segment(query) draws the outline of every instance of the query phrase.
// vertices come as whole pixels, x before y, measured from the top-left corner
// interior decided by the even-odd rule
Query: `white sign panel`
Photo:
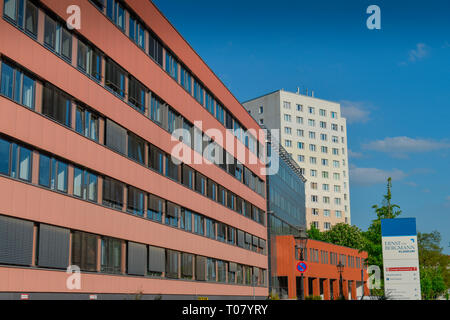
[[[419,264],[415,219],[411,218],[401,219],[382,219],[382,246],[383,254],[384,274],[385,294],[388,299],[397,300],[421,300]]]

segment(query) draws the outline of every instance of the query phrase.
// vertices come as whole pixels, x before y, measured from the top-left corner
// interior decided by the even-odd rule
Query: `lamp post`
[[[340,298],[341,300],[345,300],[345,298],[343,294],[343,280],[342,275],[344,268],[344,264],[343,266],[342,262],[338,262],[340,263],[337,266],[338,272],[340,275],[339,289],[340,291]]]
[[[300,261],[304,261],[304,250],[306,250],[307,241],[308,239],[307,234],[305,229],[300,229],[299,231],[299,235],[293,238],[296,240],[295,250],[296,256],[298,251],[300,253],[298,258]],[[304,278],[303,273],[301,273],[301,277],[300,290],[301,288],[300,300],[304,300],[305,299],[304,294]]]

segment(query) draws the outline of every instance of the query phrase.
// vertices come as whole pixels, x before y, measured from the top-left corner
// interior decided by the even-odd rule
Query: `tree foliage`
[[[308,239],[317,240],[323,241],[322,240],[322,232],[317,228],[316,227],[312,222],[310,226],[310,227],[307,231],[307,233]]]
[[[322,232],[313,225],[315,224],[311,224],[310,228],[307,232],[309,239],[317,240],[348,247],[356,249],[362,249],[364,241],[361,230],[358,227],[349,225],[344,223],[338,223],[329,230]]]
[[[450,273],[448,269],[449,261],[449,257],[442,253],[442,248],[440,247],[441,237],[440,233],[436,230],[431,233],[418,233],[419,264],[420,268],[421,288],[422,298],[428,300],[435,299],[441,295],[443,295],[450,286]]]
[[[322,239],[327,242],[356,249],[361,249],[364,243],[362,234],[360,229],[356,226],[349,225],[344,223],[339,223],[334,225],[331,229],[322,233]]]
[[[391,203],[392,195],[391,191],[392,185],[391,179],[389,176],[387,186],[387,193],[383,197],[382,205],[380,208],[377,204],[371,207],[376,210],[375,211],[377,217],[372,222],[367,231],[363,233],[364,241],[362,249],[368,253],[367,265],[378,265],[383,273],[382,239],[381,232],[381,219],[390,219],[398,217],[401,213],[400,206]]]

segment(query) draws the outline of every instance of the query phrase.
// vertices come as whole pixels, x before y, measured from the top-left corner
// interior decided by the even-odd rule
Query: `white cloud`
[[[339,103],[341,103],[341,107],[342,115],[346,119],[349,124],[354,123],[365,123],[370,120],[370,111],[367,110],[367,108],[363,102],[356,102],[344,100]]]
[[[418,43],[415,49],[409,51],[409,59],[407,59],[411,62],[415,62],[418,60],[420,60],[428,56],[430,48],[425,44],[423,43]]]
[[[387,183],[387,178],[391,177],[393,181],[405,179],[404,178],[408,175],[402,171],[398,169],[389,170],[385,170],[376,168],[359,168],[355,166],[350,166],[350,178],[351,184],[366,186],[383,183]]]
[[[406,61],[401,62],[398,64],[404,66],[410,63],[414,63],[427,57],[430,53],[430,47],[428,46],[424,43],[417,43],[415,48],[408,51],[408,60]]]
[[[399,137],[388,137],[382,140],[378,140],[367,143],[362,145],[364,149],[388,153],[395,155],[403,155],[407,153],[417,153],[434,151],[439,150],[446,149],[450,148],[450,142],[444,140],[442,141],[438,141],[430,139],[412,138],[404,136]]]
[[[360,158],[364,157],[363,153],[359,152],[355,152],[349,149],[348,152],[349,159],[350,158]]]

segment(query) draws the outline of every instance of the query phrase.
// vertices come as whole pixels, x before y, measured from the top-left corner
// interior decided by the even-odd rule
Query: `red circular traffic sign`
[[[300,273],[304,273],[307,269],[307,267],[306,263],[301,261],[301,263],[300,261],[297,265],[297,269]]]

